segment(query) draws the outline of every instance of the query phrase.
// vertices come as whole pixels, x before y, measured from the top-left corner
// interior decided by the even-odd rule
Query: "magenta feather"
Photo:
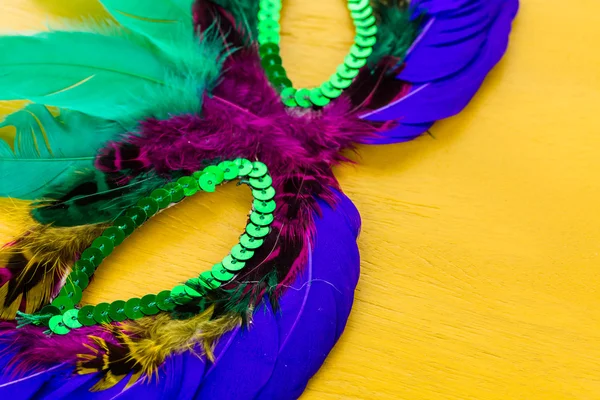
[[[74,365],[77,360],[77,355],[84,350],[83,343],[89,343],[89,335],[101,337],[109,342],[113,341],[112,335],[99,326],[81,328],[73,331],[68,335],[48,335],[45,328],[32,325],[28,325],[17,329],[15,322],[0,322],[0,348],[3,354],[9,354],[13,353],[19,355],[6,364],[6,372],[13,376],[22,376],[33,371],[38,371],[63,363]]]

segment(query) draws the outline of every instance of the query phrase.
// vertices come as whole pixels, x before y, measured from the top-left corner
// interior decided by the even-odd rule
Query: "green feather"
[[[151,174],[137,177],[126,185],[116,186],[111,179],[94,168],[70,175],[71,183],[54,185],[47,188],[45,197],[52,200],[47,200],[36,203],[32,215],[34,219],[43,224],[52,224],[56,226],[76,226],[86,224],[106,222],[112,221],[127,209],[137,203],[141,197],[149,195],[152,191],[165,185],[168,179]],[[174,180],[181,175],[174,174]]]
[[[199,93],[214,86],[220,74],[222,46],[210,35],[203,41],[194,38],[193,31],[188,33],[187,39],[159,47],[142,36],[112,26],[90,27],[94,32],[45,32],[30,36],[0,36],[0,71],[0,100],[13,100],[26,99],[39,104],[49,105],[81,112],[107,120],[119,121],[123,124],[132,127],[135,121],[154,116],[163,118],[172,113],[191,113],[200,111]],[[179,98],[184,106],[166,111],[157,100],[163,97],[166,92],[172,98]]]
[[[136,94],[142,93],[149,87],[164,85],[166,72],[162,61],[147,48],[124,37],[98,35],[90,32],[46,32],[31,36],[5,36],[0,38],[0,68],[3,72],[0,76],[0,100],[26,99],[41,104],[50,105],[77,111],[109,120],[118,120],[129,114],[139,114],[146,102]]]
[[[54,117],[45,106],[33,104],[10,115],[0,124],[0,128],[11,126],[16,127],[16,135],[13,145],[14,150],[4,141],[0,139],[0,196],[27,199],[37,199],[44,193],[46,185],[61,182],[72,171],[93,166],[94,158],[98,150],[108,141],[114,139],[125,130],[118,125],[71,111],[63,111],[60,116]]]
[[[372,53],[368,58],[368,62],[370,66],[376,65],[383,57],[389,56],[403,60],[408,50],[418,35],[421,24],[421,18],[413,15],[414,11],[407,2],[403,1],[387,4],[377,1],[373,3],[374,12],[377,17],[377,40]]]
[[[123,26],[133,31],[148,37],[157,42],[161,42],[179,39],[182,33],[189,35],[193,35],[193,25],[192,12],[193,0],[161,0],[157,1],[141,0],[100,0],[100,2],[109,13]]]

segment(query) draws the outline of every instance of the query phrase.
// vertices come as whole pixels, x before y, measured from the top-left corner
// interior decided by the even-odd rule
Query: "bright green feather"
[[[55,106],[73,110],[110,120],[117,120],[130,113],[137,114],[144,101],[135,94],[142,93],[149,87],[165,85],[165,69],[160,59],[146,48],[123,37],[104,36],[86,32],[51,32],[38,34],[34,36],[8,36],[0,37],[0,71],[0,100],[26,99],[36,103]]]
[[[61,182],[72,171],[93,166],[94,157],[99,149],[109,140],[114,139],[124,131],[121,126],[75,112],[65,111],[56,118],[43,106],[34,104],[10,115],[1,123],[0,128],[13,125],[16,129],[16,136],[13,144],[14,150],[5,142],[0,139],[0,196],[27,199],[36,199],[43,195],[46,185]]]
[[[213,87],[220,73],[222,47],[210,35],[201,42],[190,31],[186,39],[159,47],[145,38],[120,28],[101,27],[98,32],[46,32],[31,36],[0,36],[0,100],[15,100],[26,99],[36,103],[77,111],[104,119],[118,121],[126,125],[150,117],[164,118],[173,113],[193,113],[199,111],[200,104],[199,95],[203,90]],[[172,98],[180,98],[186,107],[166,110],[156,103],[157,92],[161,97],[166,93]]]

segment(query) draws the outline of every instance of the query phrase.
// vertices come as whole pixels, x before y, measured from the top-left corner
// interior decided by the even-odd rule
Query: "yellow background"
[[[342,167],[336,171],[346,192],[355,201],[363,217],[363,231],[359,243],[364,261],[355,306],[343,337],[307,389],[304,399],[600,399],[600,157],[600,1],[588,0],[567,3],[556,0],[524,0],[506,57],[489,77],[479,94],[461,115],[434,125],[432,133],[410,143],[360,149],[359,165]],[[85,294],[85,302],[109,300],[165,289],[211,265],[230,249],[244,225],[249,193],[228,186],[215,195],[191,199],[152,220],[114,253],[100,270],[96,281]],[[343,57],[352,39],[350,19],[342,0],[285,0],[282,15],[282,50],[285,65],[297,85],[315,85],[328,77]],[[41,27],[50,12],[72,17],[100,7],[91,0],[1,0],[0,25],[2,30]],[[8,228],[3,226],[0,239],[7,239]]]

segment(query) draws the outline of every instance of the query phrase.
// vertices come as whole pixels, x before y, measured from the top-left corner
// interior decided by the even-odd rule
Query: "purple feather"
[[[198,400],[221,399],[225,400],[248,399],[254,398],[264,385],[269,381],[278,355],[279,341],[278,322],[276,316],[268,302],[263,302],[254,313],[254,321],[249,329],[237,329],[225,340],[221,340],[215,351],[215,362],[207,371],[197,396]]]
[[[267,302],[257,308],[251,328],[232,331],[222,337],[215,351],[216,362],[205,367],[205,361],[190,352],[170,357],[160,370],[159,379],[148,382],[139,382],[124,391],[125,379],[115,387],[101,392],[88,391],[98,377],[93,375],[71,376],[72,368],[58,368],[46,371],[32,378],[32,390],[20,392],[12,389],[19,386],[18,380],[0,387],[0,398],[24,399],[35,398],[57,398],[57,394],[80,399],[143,399],[147,400],[169,398],[186,399],[199,398],[248,399],[252,398],[277,399],[294,399],[298,397],[311,377],[318,369],[342,332],[351,308],[359,273],[359,260],[356,240],[360,227],[360,218],[357,210],[347,197],[337,192],[338,200],[335,210],[320,200],[321,217],[316,217],[316,235],[306,271],[299,275],[280,299],[281,309],[274,313]],[[7,357],[0,360],[0,368],[6,367]]]
[[[386,132],[379,138],[369,141],[374,144],[391,143],[410,140],[427,130],[435,121],[457,114],[466,106],[483,82],[487,74],[501,58],[506,49],[512,21],[518,9],[518,0],[481,0],[459,1],[443,0],[437,1],[432,0],[419,2],[419,8],[428,10],[429,18],[422,33],[408,54],[405,68],[397,77],[415,84],[406,96],[386,106],[361,116],[369,121],[400,121],[399,125]]]

